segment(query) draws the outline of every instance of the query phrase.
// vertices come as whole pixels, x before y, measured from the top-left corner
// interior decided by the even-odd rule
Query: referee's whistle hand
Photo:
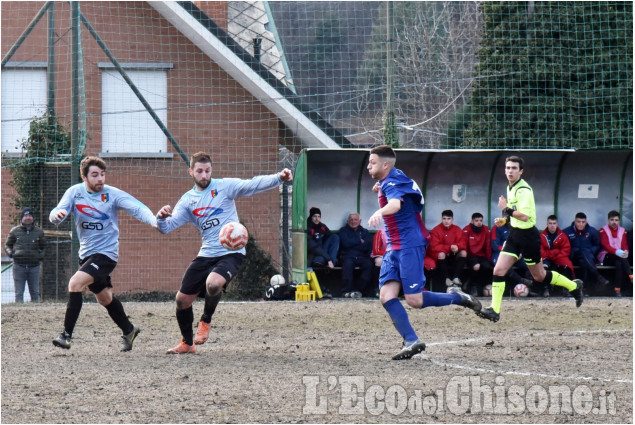
[[[507,208],[507,202],[504,196],[501,195],[499,198],[498,202],[498,206],[500,210]]]

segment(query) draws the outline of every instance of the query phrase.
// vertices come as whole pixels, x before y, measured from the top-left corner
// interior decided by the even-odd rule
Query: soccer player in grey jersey
[[[237,274],[245,255],[245,248],[235,251],[230,251],[221,245],[219,239],[220,230],[226,223],[239,221],[234,200],[239,197],[246,197],[278,187],[286,181],[292,181],[292,172],[286,168],[276,174],[260,176],[247,180],[233,178],[211,179],[211,157],[202,151],[191,156],[189,172],[195,183],[194,187],[183,195],[173,210],[170,205],[163,206],[156,215],[159,232],[168,233],[189,222],[193,223],[201,233],[202,239],[201,249],[184,274],[180,288],[176,296],[176,316],[182,336],[180,343],[175,347],[167,350],[167,354],[178,354],[195,353],[195,349],[192,326],[194,319],[192,305],[197,296],[206,296],[205,311],[199,325],[197,340],[204,342],[208,336],[211,318],[222,295],[222,289]]]
[[[70,350],[72,334],[82,308],[82,292],[86,287],[95,294],[97,301],[106,308],[111,318],[123,332],[123,341],[121,351],[131,351],[134,340],[141,330],[130,322],[120,301],[112,295],[112,285],[110,275],[117,265],[119,244],[118,211],[123,210],[142,222],[156,228],[156,219],[151,210],[132,196],[121,190],[105,184],[106,174],[106,163],[99,157],[86,157],[81,161],[80,170],[83,182],[72,186],[65,192],[59,203],[51,212],[49,218],[53,224],[58,225],[71,214],[75,217],[76,230],[80,244],[79,255],[79,269],[71,278],[69,284],[69,297],[64,322],[64,331],[52,341],[55,346]]]

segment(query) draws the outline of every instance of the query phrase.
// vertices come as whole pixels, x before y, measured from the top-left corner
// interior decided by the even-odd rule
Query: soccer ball
[[[528,288],[525,284],[519,283],[514,288],[514,295],[517,297],[527,297],[529,293],[529,289]]]
[[[227,249],[233,251],[242,249],[248,243],[248,233],[246,228],[241,224],[237,222],[230,222],[223,226],[220,233],[219,240],[222,246]]]
[[[492,285],[490,284],[488,284],[484,286],[483,291],[483,296],[484,296],[488,297],[492,295]]]
[[[271,286],[278,285],[283,285],[285,284],[285,280],[283,276],[279,274],[275,274],[277,275],[273,275],[270,280],[270,284]]]

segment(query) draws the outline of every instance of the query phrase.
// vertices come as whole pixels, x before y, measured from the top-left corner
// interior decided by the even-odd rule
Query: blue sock
[[[434,307],[438,307],[445,306],[453,304],[460,304],[461,298],[458,294],[452,293],[448,294],[448,293],[425,291],[423,294],[423,304],[421,308]]]
[[[390,317],[396,329],[407,343],[409,343],[417,340],[418,338],[410,323],[408,315],[405,309],[398,298],[393,298],[383,304],[383,305]]]

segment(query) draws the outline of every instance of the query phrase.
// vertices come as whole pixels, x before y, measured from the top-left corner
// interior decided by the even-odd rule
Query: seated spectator
[[[374,264],[372,271],[371,282],[371,286],[373,286],[372,296],[377,297],[379,296],[379,291],[378,284],[381,266],[383,261],[383,255],[385,254],[387,247],[387,238],[384,230],[380,229],[375,234],[373,238],[373,248],[371,254],[371,259]]]
[[[368,230],[360,225],[361,220],[358,213],[350,213],[347,220],[347,225],[343,227],[339,230],[340,247],[340,262],[342,269],[342,285],[344,297],[351,298],[362,298],[362,291],[366,292],[371,282],[371,275],[373,263],[370,257],[372,250],[372,239]],[[354,278],[354,271],[355,267],[359,267],[360,271],[360,275],[357,281]]]
[[[325,224],[321,222],[321,209],[312,206],[307,221],[307,243],[308,263],[313,267],[327,267],[333,270],[336,260],[339,247],[339,239],[338,235],[332,234],[330,230]]]
[[[591,287],[589,280],[592,279],[596,285],[596,290],[606,286],[609,282],[607,279],[600,275],[596,266],[596,258],[600,251],[601,245],[599,234],[597,230],[588,224],[586,214],[578,211],[572,224],[562,231],[568,236],[571,246],[571,257],[574,266],[580,266],[579,277],[585,282],[584,289]]]
[[[467,253],[467,263],[469,271],[468,280],[463,286],[463,290],[470,293],[474,296],[478,296],[478,294],[486,284],[491,283],[493,269],[491,263],[492,252],[490,231],[489,227],[483,224],[483,214],[476,212],[472,214],[472,222],[463,228],[464,237],[466,241]]]
[[[431,234],[424,225],[423,232],[424,238],[426,242],[426,248],[424,258],[424,273],[427,283],[425,287],[424,286],[424,291],[433,290],[432,285],[432,276],[436,269],[437,265],[437,261],[433,257],[430,250]],[[439,291],[446,290],[445,285],[445,281],[440,285],[441,289]]]
[[[453,212],[445,209],[442,213],[442,222],[430,231],[431,239],[429,248],[431,256],[436,262],[437,269],[441,279],[445,279],[445,282],[448,287],[455,286],[463,286],[459,277],[465,265],[467,256],[466,243],[461,228],[453,224]]]
[[[520,258],[512,268],[510,268],[505,277],[507,288],[512,288],[519,283],[522,283],[531,288],[534,280],[525,278],[524,276],[531,275],[523,258]],[[494,231],[491,232],[492,238],[491,242],[492,252],[492,265],[495,266],[502,250],[503,246],[509,235],[511,228],[509,221],[508,221],[502,226],[496,226]]]
[[[387,240],[385,232],[382,228],[375,233],[373,240],[373,246],[371,254],[372,259],[375,267],[381,267],[382,261],[387,248]]]
[[[547,226],[541,234],[541,253],[544,267],[548,270],[556,271],[571,280],[575,279],[574,266],[570,259],[571,247],[570,242],[567,236],[558,226],[558,220],[556,215],[550,215],[547,219]],[[550,296],[550,288],[546,286],[534,288],[546,297]]]
[[[629,254],[629,247],[625,229],[619,225],[620,221],[620,215],[617,211],[613,210],[608,213],[608,224],[602,227],[599,232],[601,244],[601,250],[598,256],[598,260],[604,265],[616,267],[613,282],[615,294],[618,298],[622,296],[622,291],[626,283],[630,281],[630,265],[628,260]]]

